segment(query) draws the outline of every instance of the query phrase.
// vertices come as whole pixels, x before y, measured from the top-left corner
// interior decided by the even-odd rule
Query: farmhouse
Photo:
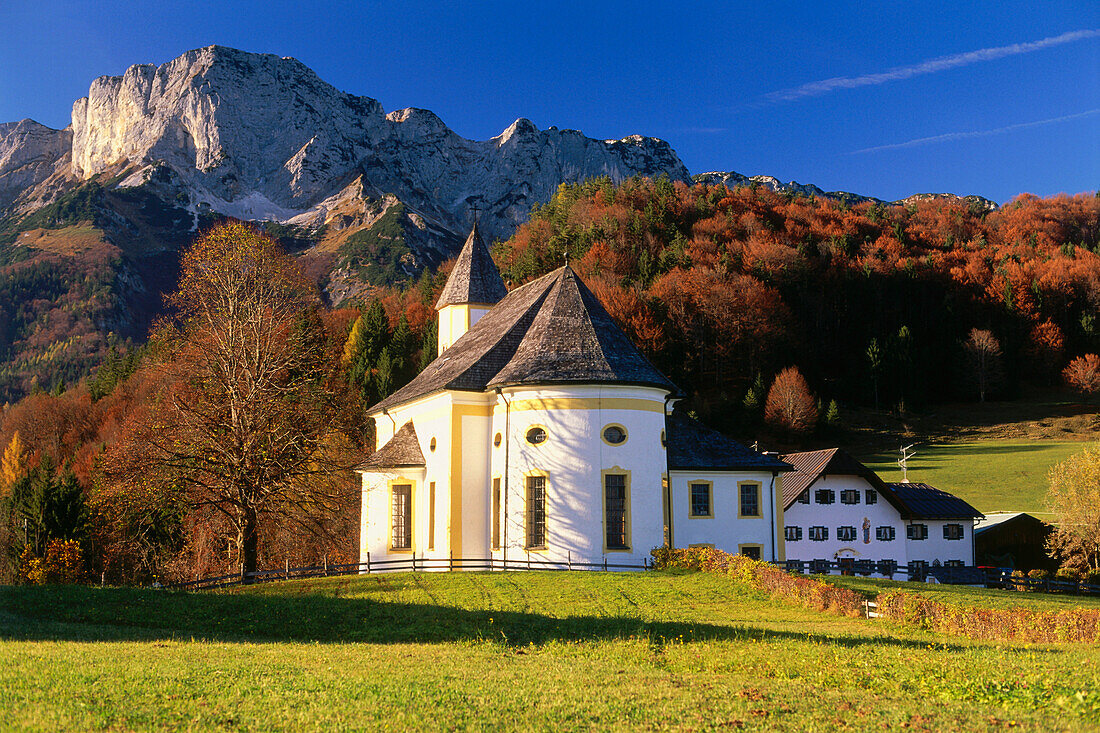
[[[784,534],[787,560],[872,561],[880,574],[892,574],[892,568],[914,563],[929,565],[970,566],[974,564],[974,520],[982,515],[966,502],[948,493],[922,483],[885,483],[869,468],[840,448],[785,455],[782,459],[796,469],[783,477]]]
[[[654,546],[704,544],[769,560],[783,559],[780,473],[790,468],[777,458],[757,453],[671,410],[682,393],[637,350],[569,264],[508,293],[475,224],[438,301],[439,356],[407,385],[367,411],[375,421],[378,449],[358,468],[362,476],[361,554],[375,559],[418,558],[494,559],[509,562],[533,558],[548,562],[608,562],[640,565]]]

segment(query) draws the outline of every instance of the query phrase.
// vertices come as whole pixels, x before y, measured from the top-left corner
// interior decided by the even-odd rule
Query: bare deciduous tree
[[[111,449],[106,476],[126,484],[173,486],[192,509],[210,508],[224,515],[234,530],[239,561],[247,572],[257,568],[262,516],[277,515],[308,524],[308,518],[345,508],[351,482],[348,470],[357,454],[355,422],[349,419],[338,369],[339,349],[326,339],[316,292],[278,243],[243,223],[227,223],[208,231],[183,255],[180,289],[168,299],[177,316],[173,322],[161,324],[152,341],[160,355],[161,394],[153,408],[142,413],[131,427],[129,438]]]
[[[973,328],[964,344],[968,370],[978,389],[980,401],[985,402],[987,393],[998,388],[1003,380],[1002,350],[999,342],[991,331]]]

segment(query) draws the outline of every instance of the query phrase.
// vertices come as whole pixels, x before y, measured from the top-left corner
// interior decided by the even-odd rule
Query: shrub
[[[1034,580],[1045,580],[1051,577],[1050,571],[1044,569],[1034,569],[1027,572],[1027,577]]]
[[[1073,582],[1080,582],[1082,573],[1076,569],[1067,567],[1063,567],[1056,570],[1055,577],[1059,580]]]
[[[1057,611],[1034,611],[1022,608],[1006,609],[995,609],[954,606],[902,591],[889,591],[877,596],[878,611],[882,617],[934,631],[961,635],[982,640],[1010,640],[1034,643],[1065,642],[1080,642],[1093,643],[1100,639],[1100,609],[1076,609]]]
[[[655,569],[677,569],[718,573],[775,597],[786,599],[808,608],[853,617],[862,613],[863,598],[855,592],[818,580],[791,575],[770,564],[711,548],[673,549],[662,547],[652,551]]]
[[[25,547],[20,557],[19,565],[21,578],[32,584],[76,583],[82,579],[84,573],[82,553],[79,543],[74,540],[52,539],[48,543],[45,555],[42,559],[35,556],[30,545]]]

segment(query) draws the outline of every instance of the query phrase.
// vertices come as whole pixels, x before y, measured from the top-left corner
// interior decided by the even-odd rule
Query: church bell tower
[[[436,306],[438,314],[438,353],[442,354],[479,320],[486,313],[507,294],[507,290],[486,245],[481,236],[475,221],[450,274]]]

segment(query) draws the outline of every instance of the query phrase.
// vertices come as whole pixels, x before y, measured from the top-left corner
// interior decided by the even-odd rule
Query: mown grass
[[[127,589],[9,587],[0,589],[0,705],[5,726],[40,730],[168,727],[265,729],[476,729],[509,730],[766,728],[780,730],[865,729],[905,726],[918,729],[985,729],[1012,725],[1032,729],[1088,729],[1100,724],[1100,650],[1089,646],[981,644],[877,622],[821,614],[771,601],[721,576],[701,573],[535,573],[407,574],[281,583],[227,592],[189,594]]]
[[[917,446],[917,456],[909,461],[909,480],[927,483],[959,496],[983,512],[1012,511],[1028,512],[1043,517],[1047,511],[1045,497],[1048,486],[1047,475],[1050,467],[1083,450],[1092,443],[1077,441],[1034,441],[989,440],[981,441]],[[900,481],[902,477],[895,453],[881,453],[860,458],[885,481]]]
[[[1026,592],[979,588],[962,585],[947,585],[845,576],[814,576],[829,583],[856,591],[871,599],[884,592],[892,590],[900,590],[954,606],[1006,609],[1023,608],[1036,611],[1057,611],[1082,608],[1091,609],[1100,609],[1100,597]]]

